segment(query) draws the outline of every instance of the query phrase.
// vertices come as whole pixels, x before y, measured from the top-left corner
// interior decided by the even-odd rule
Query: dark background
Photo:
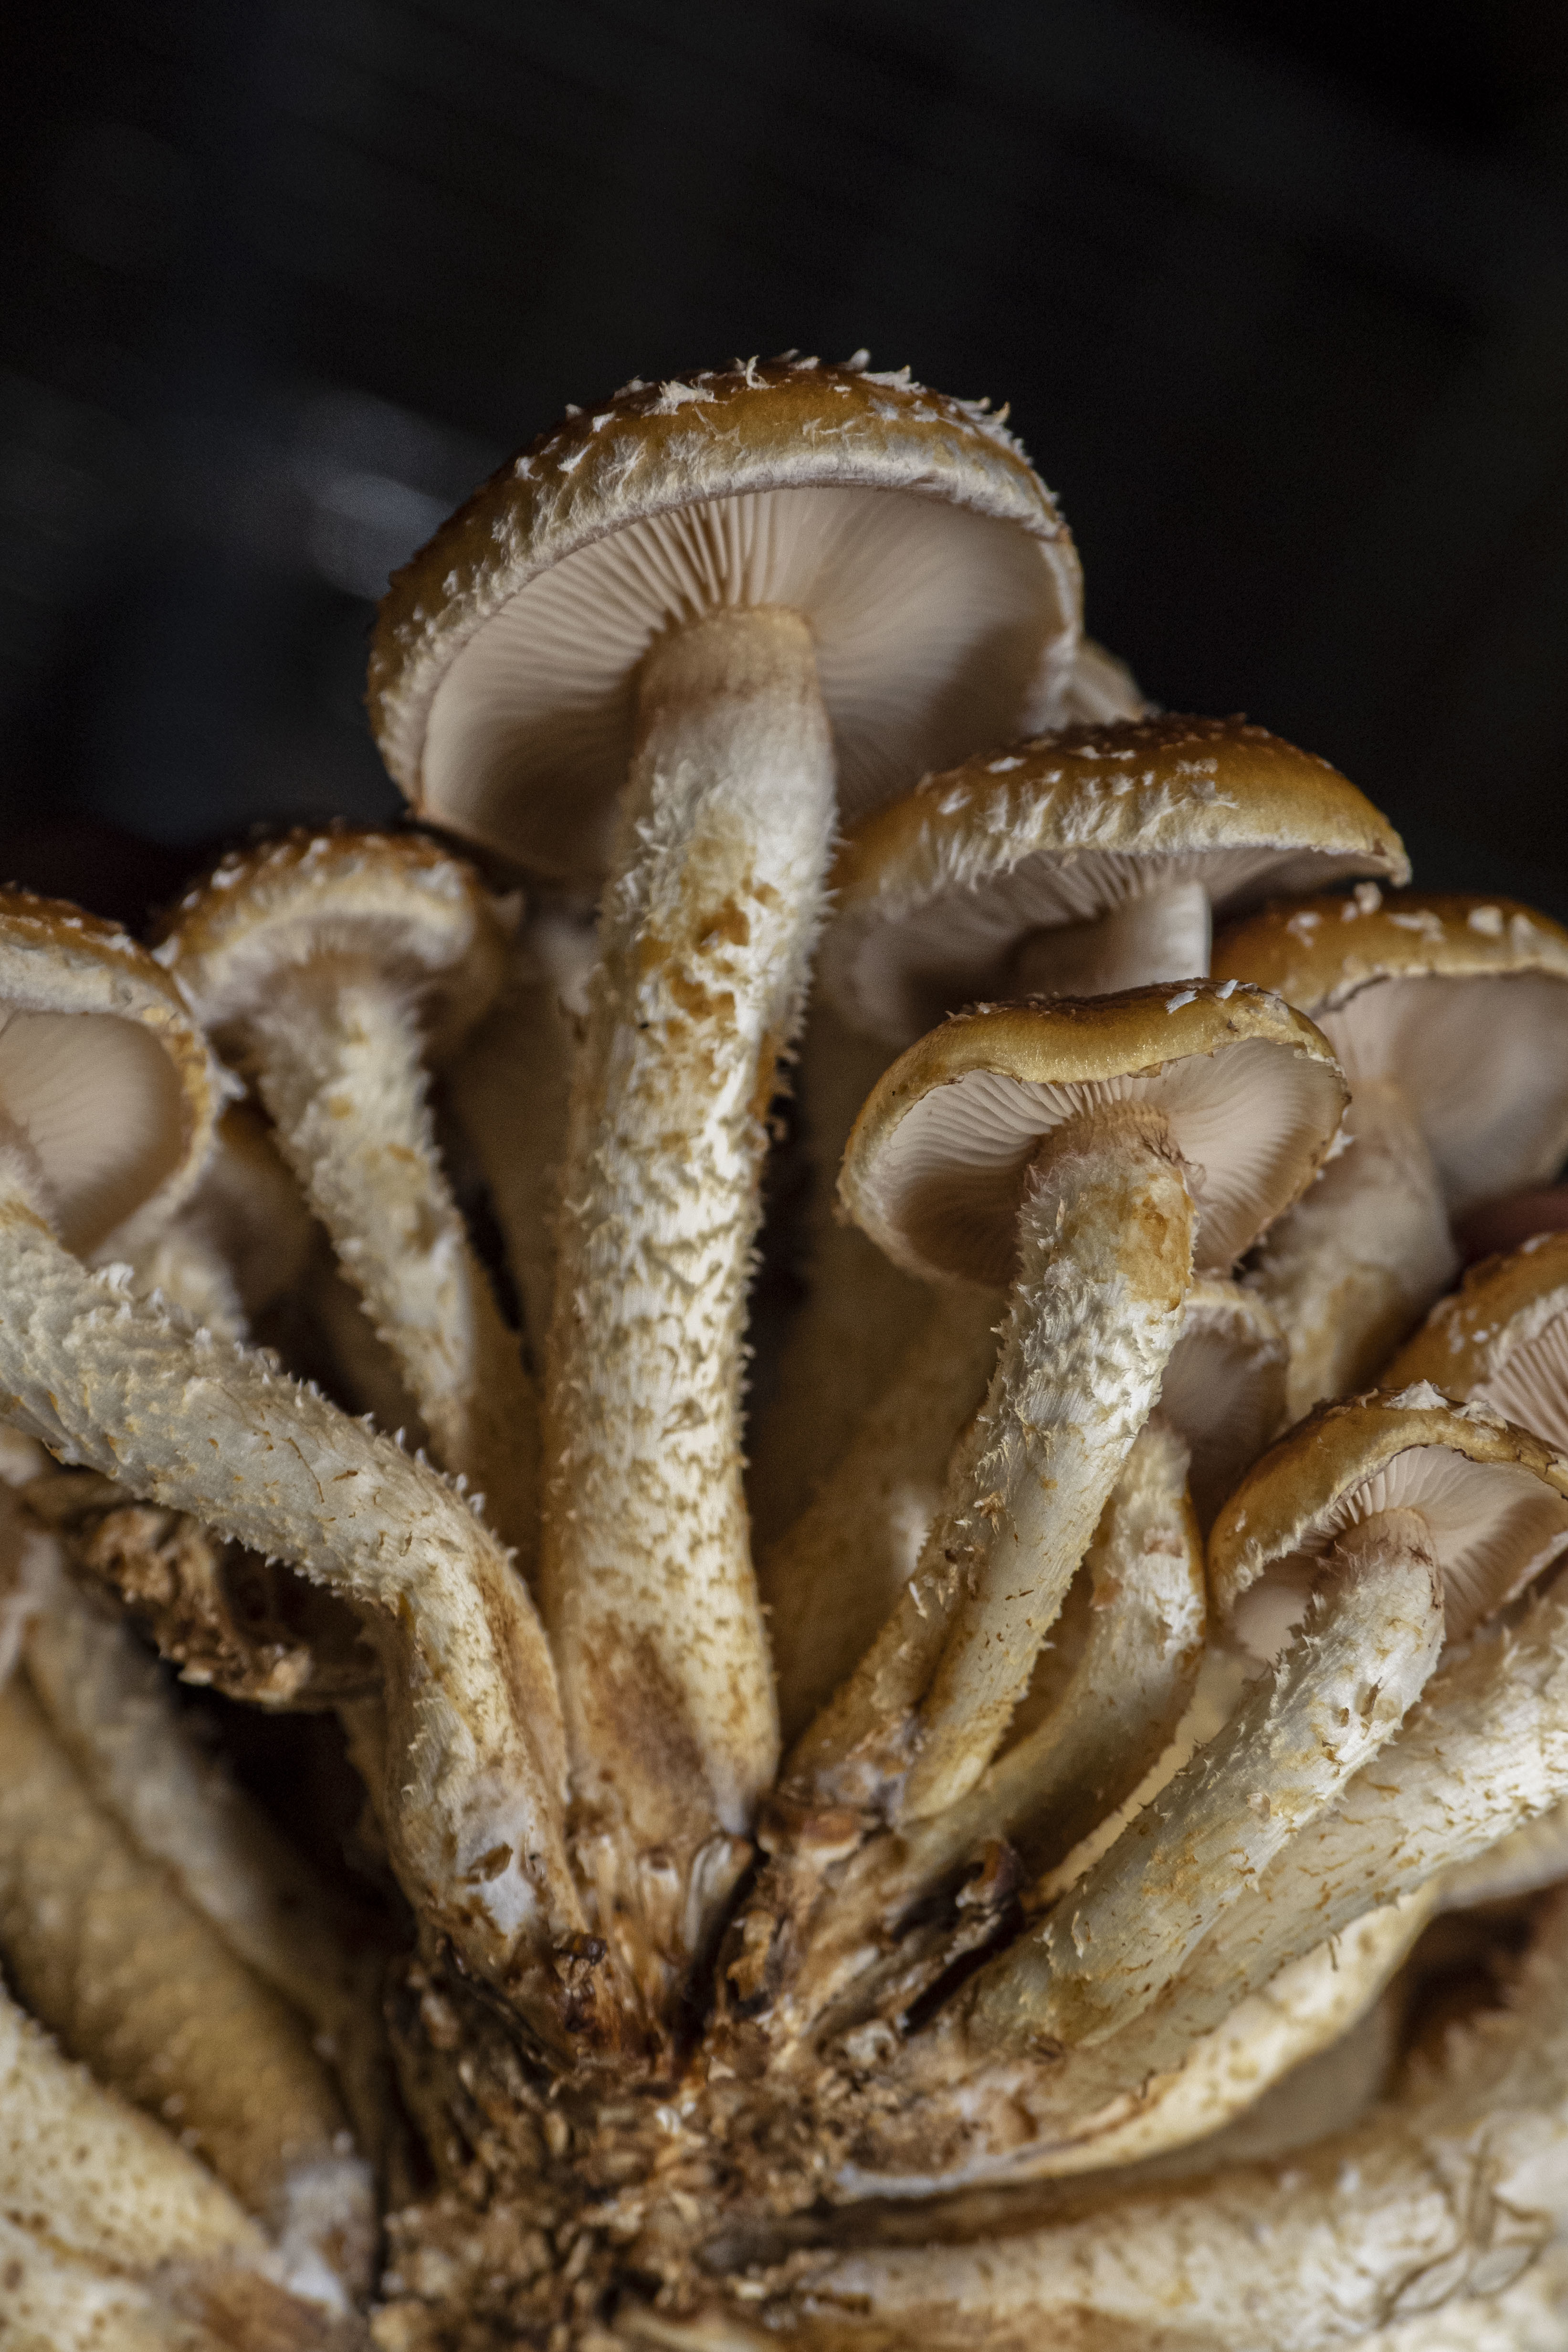
[[[1336,760],[1404,829],[1426,882],[1513,890],[1568,916],[1568,10],[1560,0],[1496,0],[1416,15],[1352,0],[1285,8],[1157,0],[157,0],[6,11],[0,268],[0,761],[7,870],[134,917],[202,847],[257,819],[394,805],[359,709],[367,623],[384,574],[510,446],[622,381],[793,346],[841,357],[859,344],[949,391],[1004,396],[1080,541],[1091,624],[1167,705],[1247,712]]]

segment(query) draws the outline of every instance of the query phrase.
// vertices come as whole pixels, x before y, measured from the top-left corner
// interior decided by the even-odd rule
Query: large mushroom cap
[[[1458,1293],[1440,1302],[1423,1328],[1402,1349],[1384,1377],[1392,1388],[1426,1381],[1457,1399],[1477,1397],[1568,1455],[1568,1231],[1540,1234],[1509,1255],[1492,1259],[1470,1269]]]
[[[1028,1162],[1043,1139],[1065,1122],[1108,1105],[1142,1100],[1163,1112],[1194,1181],[1198,1206],[1195,1259],[1201,1271],[1224,1272],[1310,1182],[1336,1134],[1346,1097],[1338,1066],[1317,1030],[1284,1004],[1255,989],[1200,982],[1085,1000],[984,1006],[953,1017],[913,1045],[885,1074],[864,1106],[846,1151],[839,1190],[848,1213],[894,1262],[922,1276],[1005,1285],[1012,1276],[1017,1212]]]
[[[500,911],[471,865],[420,835],[336,829],[298,832],[226,857],[174,909],[156,954],[205,1024],[221,1037],[267,1002],[281,973],[337,959],[367,959],[416,1000],[426,1034],[437,1049],[455,1042],[490,1003],[504,977],[507,931]]]
[[[873,1034],[904,1042],[954,1005],[994,988],[1018,943],[1037,931],[1091,921],[1154,889],[1196,881],[1220,914],[1237,910],[1273,890],[1310,888],[1352,875],[1407,880],[1409,866],[1399,837],[1364,797],[1328,763],[1243,720],[1168,715],[1073,729],[973,757],[861,820],[844,843],[832,878],[838,911],[823,944],[822,980],[848,1021]]]
[[[1452,1216],[1493,1194],[1549,1176],[1568,1149],[1568,932],[1543,915],[1509,900],[1453,894],[1384,894],[1364,884],[1352,895],[1271,908],[1232,927],[1215,942],[1214,972],[1273,990],[1320,1024],[1339,1055],[1352,1088],[1394,1079],[1421,1122]]]
[[[193,1187],[209,1150],[224,1091],[205,1043],[171,979],[121,930],[68,904],[10,889],[0,893],[0,1119],[21,1164],[16,1171],[66,1247],[83,1256],[131,1252],[162,1225]]]
[[[1481,1404],[1456,1405],[1428,1383],[1326,1405],[1289,1433],[1257,1463],[1220,1512],[1209,1538],[1210,1583],[1216,1607],[1251,1650],[1268,1657],[1301,1614],[1329,1552],[1347,1529],[1377,1514],[1404,1507],[1417,1510],[1426,1523],[1444,1580],[1447,1634],[1457,1641],[1521,1591],[1568,1546],[1568,1466],[1542,1442]]]
[[[421,812],[544,873],[591,877],[604,869],[631,749],[637,667],[654,637],[713,608],[788,606],[808,620],[836,745],[840,793],[851,812],[872,805],[973,744],[1043,720],[1077,643],[1081,593],[1075,553],[1052,500],[997,416],[896,376],[807,361],[742,368],[652,385],[636,382],[599,406],[574,415],[490,478],[393,582],[374,636],[368,692],[372,723],[391,772]]]

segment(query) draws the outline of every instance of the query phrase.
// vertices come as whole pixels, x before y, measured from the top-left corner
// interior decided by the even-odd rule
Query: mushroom
[[[1438,1302],[1425,1325],[1397,1354],[1386,1369],[1386,1383],[1394,1388],[1426,1381],[1451,1398],[1479,1402],[1540,1436],[1560,1452],[1568,1455],[1568,1232],[1539,1235],[1508,1256],[1485,1261],[1467,1274],[1458,1293]]]
[[[981,1405],[996,1360],[995,1329],[1003,1304],[996,1293],[965,1287],[938,1291],[929,1323],[914,1339],[880,1402],[867,1413],[837,1466],[789,1532],[760,1560],[759,1580],[767,1604],[784,1738],[793,1740],[863,1656],[916,1570],[925,1536],[941,1501],[942,1472],[960,1431]],[[1266,1303],[1228,1278],[1197,1277],[1187,1294],[1180,1333],[1163,1376],[1158,1412],[1188,1448],[1185,1473],[1201,1531],[1283,1420],[1287,1345]]]
[[[216,1929],[173,1888],[162,1865],[139,1853],[110,1815],[90,1798],[29,1691],[16,1679],[0,1696],[0,1947],[7,1973],[29,2008],[77,2057],[135,2103],[176,2126],[278,2241],[298,2282],[320,2292],[335,2269],[352,2293],[367,2284],[374,2212],[369,2167],[342,2151],[345,2116],[301,2017],[245,1967]]]
[[[841,2347],[897,2341],[954,2349],[982,2341],[1061,2341],[1091,2352],[1158,2343],[1163,2352],[1253,2352],[1263,2344],[1312,2352],[1422,2314],[1424,2331],[1451,2299],[1468,2323],[1440,2341],[1481,2346],[1479,2298],[1504,2297],[1568,2221],[1568,1899],[1559,1896],[1542,1917],[1505,2009],[1484,2011],[1454,2031],[1440,2062],[1417,2072],[1354,2128],[1268,2163],[1226,2167],[1179,2186],[1085,2190],[1065,2204],[1058,2191],[1033,2228],[1025,2200],[1009,2204],[1006,2228],[938,2236],[926,2217],[920,2242],[831,2250],[747,2284],[777,2326],[795,2314]]]
[[[0,906],[0,1108],[9,1134],[0,1200],[0,1396],[12,1426],[149,1501],[195,1515],[221,1536],[300,1568],[354,1602],[380,1653],[388,1722],[381,1804],[394,1864],[427,1919],[438,1919],[478,1973],[504,1983],[548,2044],[565,2047],[616,2027],[592,2001],[592,1947],[564,1851],[564,1743],[553,1664],[525,1590],[470,1507],[437,1475],[257,1356],[187,1328],[131,1296],[122,1277],[91,1273],[66,1241],[106,1254],[148,1230],[190,1190],[209,1135],[216,1084],[202,1041],[168,974],[121,934],[67,907],[13,895]],[[62,1056],[116,1112],[107,1129],[59,1081]]]
[[[944,1497],[910,1587],[852,1678],[807,1732],[790,1762],[790,1784],[819,1802],[868,1806],[905,1823],[944,1810],[970,1788],[997,1746],[1132,1443],[1155,1401],[1196,1266],[1221,1272],[1306,1185],[1335,1134],[1344,1094],[1338,1069],[1313,1029],[1259,992],[1196,982],[1079,1002],[985,1008],[951,1020],[901,1056],[872,1093],[851,1139],[840,1183],[847,1210],[894,1260],[939,1280],[1012,1284],[997,1366],[984,1410],[953,1454]]]
[[[744,1308],[774,1063],[794,1033],[820,915],[836,794],[852,814],[1044,709],[1078,638],[1078,567],[1053,503],[997,418],[863,364],[790,362],[626,390],[566,422],[496,475],[395,579],[378,625],[369,683],[373,723],[389,768],[422,813],[548,876],[605,877],[598,967],[574,1081],[547,1386],[544,1595],[568,1705],[581,1853],[595,1852],[602,1932],[618,1938],[656,2009],[673,2000],[749,1853],[743,1839],[776,1761],[776,1718],[742,1496],[740,1433]]]
[[[833,1879],[829,1893],[773,2017],[776,2037],[786,2003],[795,2034],[817,2045],[879,2015],[903,2017],[970,1946],[985,1941],[1020,1878],[1053,1864],[1134,1789],[1173,1736],[1193,1689],[1203,1645],[1207,1609],[1202,1549],[1185,1485],[1186,1446],[1158,1417],[1138,1433],[998,1756],[965,1796],[890,1836],[869,1842]]]
[[[1064,685],[1054,717],[1059,726],[1101,726],[1121,720],[1140,719],[1155,714],[1127,664],[1098,641],[1086,635],[1079,639],[1070,674]]]
[[[518,1350],[469,1244],[436,1151],[426,1073],[483,1012],[501,981],[504,926],[476,872],[432,843],[415,837],[343,831],[296,835],[226,859],[180,903],[156,953],[205,1027],[255,1082],[282,1152],[361,1297],[374,1330],[396,1359],[443,1465],[486,1496],[497,1529],[527,1555],[533,1549],[538,1417]]]
[[[1447,895],[1384,898],[1364,884],[1346,899],[1316,898],[1274,908],[1237,925],[1215,941],[1215,972],[1271,988],[1319,1023],[1341,1058],[1352,1088],[1347,1149],[1266,1244],[1252,1279],[1277,1312],[1291,1343],[1289,1413],[1295,1420],[1319,1400],[1364,1387],[1459,1269],[1448,1221],[1492,1194],[1550,1174],[1568,1144],[1568,931],[1510,901]]]
[[[1265,1454],[1222,1511],[1208,1542],[1214,1602],[1236,1635],[1272,1669],[1256,1679],[1227,1722],[1079,1880],[1034,1934],[1017,1943],[977,1979],[966,2000],[967,2031],[982,2043],[1073,2048],[1101,2042],[1140,2017],[1232,1908],[1391,1739],[1430,1675],[1444,1640],[1458,1641],[1526,1587],[1568,1544],[1568,1468],[1539,1442],[1481,1409],[1451,1407],[1433,1390],[1421,1388],[1326,1410]]]
[[[1170,716],[1072,729],[975,756],[859,820],[840,849],[832,877],[837,911],[824,936],[819,978],[824,1006],[808,1031],[800,1079],[808,1114],[823,1088],[814,1044],[836,1047],[828,1069],[850,1058],[838,1024],[860,1034],[860,1093],[879,1075],[878,1058],[978,997],[1027,993],[1089,995],[1208,972],[1211,915],[1255,904],[1269,890],[1368,873],[1403,882],[1410,870],[1399,838],[1366,800],[1326,762],[1242,721]],[[772,1506],[771,1528],[788,1523],[770,1499],[774,1486],[798,1506],[831,1470],[847,1433],[897,1352],[877,1353],[877,1326],[898,1311],[894,1277],[874,1266],[859,1236],[834,1232],[824,1221],[812,1244],[812,1286],[785,1352],[776,1401],[759,1431],[753,1487]],[[816,1123],[836,1150],[851,1120],[835,1126],[831,1098]]]
[[[997,992],[1092,994],[1208,973],[1211,919],[1256,904],[1269,892],[1368,874],[1403,883],[1410,869],[1399,837],[1356,789],[1325,761],[1241,720],[1170,715],[1069,730],[975,756],[864,818],[849,833],[833,869],[837,912],[823,942],[822,986],[855,1028],[900,1046],[966,1002]]]

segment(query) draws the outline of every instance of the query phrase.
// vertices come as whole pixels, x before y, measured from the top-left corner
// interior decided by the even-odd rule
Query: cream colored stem
[[[809,629],[795,614],[769,608],[714,614],[658,640],[642,665],[637,739],[584,1037],[575,1066],[548,1376],[544,1594],[562,1676],[584,1835],[595,1843],[605,1933],[625,1931],[652,2005],[662,2008],[732,1883],[758,1798],[773,1777],[778,1735],[766,1637],[751,1566],[740,1446],[744,1315],[776,1058],[794,1033],[819,913],[832,815],[832,751]]]
[[[1202,1648],[1206,1605],[1203,1556],[1184,1485],[1185,1448],[1166,1426],[1148,1424],[1132,1447],[1057,1627],[1071,1623],[1071,1661],[1040,1690],[1041,1710],[966,1795],[945,1810],[868,1843],[831,1883],[784,1995],[796,2032],[816,2016],[823,2033],[837,2033],[874,2009],[899,2015],[948,1963],[952,1921],[924,1924],[934,1896],[946,1895],[965,1909],[963,1874],[984,1869],[1000,1841],[1037,1871],[1060,1856],[1133,1789],[1173,1734],[1193,1685]],[[918,1906],[921,1925],[904,1932]]]
[[[943,1503],[909,1589],[857,1673],[805,1736],[790,1763],[790,1782],[821,1802],[873,1804],[905,1823],[944,1810],[972,1787],[995,1750],[1127,1455],[1156,1396],[1191,1278],[1194,1202],[1163,1120],[1135,1105],[1088,1114],[1058,1131],[1031,1171],[1018,1218],[1018,1269],[986,1405],[952,1455]]]
[[[995,1292],[965,1288],[942,1293],[931,1304],[880,1400],[865,1413],[837,1465],[805,1511],[761,1562],[758,1580],[767,1608],[784,1740],[796,1737],[865,1654],[915,1570],[927,1529],[942,1501],[943,1470],[961,1430],[983,1402],[995,1360],[1003,1303]]]
[[[0,1391],[8,1418],[61,1455],[119,1479],[129,1492],[199,1517],[223,1535],[288,1561],[364,1608],[383,1656],[391,1733],[382,1804],[395,1862],[411,1902],[429,1927],[448,1932],[469,1967],[505,1988],[546,2036],[560,2044],[587,2022],[580,1989],[566,1992],[556,1954],[584,1926],[563,1846],[564,1748],[553,1666],[530,1601],[499,1547],[442,1480],[318,1396],[270,1371],[265,1359],[191,1337],[79,1265],[21,1200],[0,1198]]]
[[[780,1350],[775,1392],[748,1435],[752,1459],[746,1481],[754,1541],[760,1554],[795,1534],[797,1521],[821,1500],[826,1483],[844,1469],[862,1417],[875,1410],[929,1324],[932,1307],[927,1287],[890,1263],[864,1234],[838,1215],[835,1187],[845,1144],[864,1101],[894,1055],[891,1046],[853,1033],[821,998],[813,1003],[801,1045],[795,1084],[812,1175],[804,1240],[806,1293]]]
[[[538,1413],[517,1340],[502,1322],[487,1276],[473,1254],[435,1146],[417,1020],[405,992],[370,967],[347,960],[280,976],[268,1003],[253,1013],[247,1027],[259,1092],[275,1124],[279,1148],[325,1228],[379,1338],[395,1357],[441,1465],[485,1496],[489,1522],[531,1565],[537,1533]]]
[[[1337,1549],[1333,1575],[1291,1648],[1247,1694],[1232,1717],[1059,1903],[1037,1934],[1017,1945],[978,1979],[969,2005],[972,2030],[981,2042],[1088,2047],[1131,2023],[1179,1971],[1185,1958],[1300,1833],[1334,1802],[1353,1775],[1389,1741],[1430,1675],[1443,1640],[1442,1582],[1425,1522],[1415,1511],[1384,1512],[1349,1531]]]
[[[345,2061],[363,2024],[361,1987],[337,1917],[337,1901],[260,1811],[186,1736],[155,1663],[134,1641],[122,1620],[106,1615],[67,1585],[57,1590],[30,1628],[26,1654],[29,1680],[53,1729],[96,1800],[120,1820],[143,1854],[163,1865],[186,1899],[215,1927],[234,1952],[304,2014]]]
[[[984,2343],[1068,2344],[1090,2352],[1147,2345],[1166,2352],[1258,2352],[1261,2347],[1326,2352],[1392,2322],[1422,2315],[1436,2341],[1438,2307],[1455,2297],[1468,2326],[1443,2335],[1444,2343],[1489,2346],[1482,2306],[1464,2306],[1463,2297],[1500,2294],[1549,2246],[1568,2221],[1568,1909],[1557,1901],[1504,2013],[1492,2012],[1456,2033],[1444,2063],[1424,2071],[1357,2127],[1271,2162],[1220,2168],[1188,2186],[1113,2191],[1034,2229],[1016,2204],[1005,2238],[978,2232],[967,2242],[865,2248],[795,2268],[788,2292],[841,2352],[856,2344],[917,2343],[936,2352]],[[1551,2344],[1551,2332],[1517,2341]]]
[[[158,1297],[218,1339],[237,1341],[247,1336],[248,1322],[231,1268],[219,1249],[201,1232],[177,1223],[137,1253],[133,1265],[133,1289],[138,1297]]]
[[[0,1695],[0,1937],[9,1973],[29,2008],[107,2083],[191,2138],[250,2210],[277,2224],[293,2175],[305,2164],[330,2164],[345,2117],[300,2018],[256,1979],[89,1795],[27,1689],[18,1681]],[[361,2173],[362,2228],[368,2223],[368,2180]]]
[[[1144,985],[1208,975],[1213,923],[1208,895],[1201,882],[1184,881],[1135,897],[1090,921],[1046,929],[1028,935],[1016,950],[1005,990],[1007,994],[1095,996]]]
[[[171,2136],[74,2064],[0,1987],[0,2212],[41,2214],[48,2239],[67,2253],[136,2270],[175,2260],[263,2259],[266,2242],[258,2226],[212,2173]]]
[[[1396,1082],[1356,1083],[1345,1124],[1350,1144],[1325,1168],[1303,1198],[1273,1227],[1250,1279],[1273,1309],[1290,1343],[1286,1415],[1292,1423],[1321,1400],[1355,1393],[1373,1384],[1382,1366],[1458,1273],[1458,1265],[1438,1175],[1420,1128]]]

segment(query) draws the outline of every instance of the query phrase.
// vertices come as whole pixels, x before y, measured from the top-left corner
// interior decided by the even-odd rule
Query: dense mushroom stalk
[[[791,1780],[823,1801],[868,1803],[905,1821],[937,1812],[963,1794],[993,1754],[1133,1440],[1151,1410],[1179,1329],[1198,1234],[1200,1265],[1220,1265],[1308,1180],[1333,1135],[1342,1097],[1338,1074],[1314,1035],[1258,996],[1224,996],[1199,983],[1070,1005],[1000,1008],[953,1020],[896,1063],[867,1105],[847,1158],[843,1187],[850,1209],[896,1258],[948,1277],[992,1278],[1016,1267],[995,1375],[983,1413],[960,1446],[913,1585],[855,1675],[806,1735],[791,1763]],[[1184,1154],[1202,1123],[1206,1176],[1200,1213]],[[1247,1120],[1214,1115],[1243,1086],[1253,1096]]]
[[[1547,919],[1502,900],[1407,894],[1385,901],[1373,885],[1361,885],[1352,898],[1286,903],[1233,927],[1215,942],[1215,971],[1274,989],[1321,1025],[1342,1062],[1352,1090],[1345,1150],[1267,1242],[1253,1277],[1290,1339],[1289,1416],[1296,1419],[1320,1400],[1364,1388],[1458,1270],[1449,1221],[1488,1196],[1543,1178],[1568,1148],[1568,935]]]
[[[549,1494],[542,1591],[569,1706],[583,1838],[601,1855],[603,1923],[626,1947],[656,2014],[669,1997],[660,1971],[690,1964],[745,1858],[744,1833],[776,1762],[776,1716],[749,1554],[740,1450],[742,1335],[773,1059],[796,1021],[833,814],[831,750],[809,631],[796,614],[767,611],[713,614],[656,646],[641,673],[642,725],[624,823],[625,865],[611,881],[574,1087],[548,1380]]]
[[[494,1526],[531,1559],[535,1538],[538,1415],[515,1339],[503,1324],[438,1160],[427,1095],[426,1055],[461,1034],[494,996],[502,971],[503,929],[476,874],[429,844],[408,837],[338,833],[301,835],[227,861],[180,907],[158,953],[202,1019],[253,1077],[289,1166],[322,1224],[379,1337],[395,1357],[441,1464],[485,1496]]]

